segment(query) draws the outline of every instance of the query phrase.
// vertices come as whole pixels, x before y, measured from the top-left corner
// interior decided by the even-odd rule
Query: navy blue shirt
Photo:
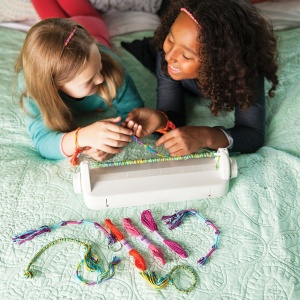
[[[229,150],[234,152],[249,153],[254,152],[260,148],[264,143],[265,127],[265,100],[264,77],[262,74],[259,78],[258,87],[257,101],[247,109],[243,111],[239,107],[235,107],[234,113],[235,117],[234,127],[230,128],[222,128],[223,131],[227,133],[227,136],[232,137],[233,141],[232,145]],[[157,109],[165,112],[171,121],[178,127],[185,125],[185,102],[184,97],[185,89],[197,96],[202,97],[201,92],[195,80],[190,79],[178,81],[174,80],[168,75],[164,74],[161,68],[161,55],[158,53],[156,62],[157,84]]]

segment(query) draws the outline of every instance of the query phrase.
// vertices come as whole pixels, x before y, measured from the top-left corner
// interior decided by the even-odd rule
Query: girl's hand
[[[191,126],[185,126],[173,130],[169,132],[160,138],[156,143],[157,147],[163,145],[169,151],[171,156],[180,156],[189,154],[193,153],[197,151],[201,148],[206,148],[216,149],[228,146],[228,141],[226,136],[223,131],[217,128],[206,127],[202,126],[201,127]]]
[[[90,148],[83,151],[83,154],[87,155],[94,159],[98,161],[104,161],[109,159],[113,157],[114,155],[115,154],[107,153],[105,152],[94,148]]]
[[[123,147],[132,141],[133,130],[117,125],[117,123],[121,121],[121,117],[117,117],[96,122],[86,127],[80,129],[78,133],[78,145],[81,147],[90,147],[94,149],[101,150],[102,152],[115,154],[121,152]],[[100,151],[98,155],[102,156]]]
[[[136,108],[129,113],[128,116],[123,123],[122,126],[126,127],[133,130],[133,134],[137,136],[138,137],[145,137],[153,132],[158,129],[161,128],[165,127],[167,121],[163,115],[159,112],[155,110],[148,108]]]

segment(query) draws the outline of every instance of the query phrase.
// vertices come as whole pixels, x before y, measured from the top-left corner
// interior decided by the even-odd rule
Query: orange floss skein
[[[112,222],[110,219],[105,219],[105,225],[110,229],[111,233],[115,236],[118,241],[122,243],[122,244],[129,254],[131,256],[134,258],[134,263],[137,268],[142,271],[146,271],[147,267],[144,259],[138,251],[134,249],[124,237],[124,236],[117,228]]]

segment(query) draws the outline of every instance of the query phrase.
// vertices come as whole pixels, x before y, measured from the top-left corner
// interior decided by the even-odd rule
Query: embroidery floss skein
[[[172,269],[170,273],[162,277],[158,278],[155,272],[148,271],[146,264],[144,259],[138,251],[132,248],[132,247],[126,240],[123,235],[119,230],[112,222],[110,219],[106,219],[105,222],[106,225],[117,239],[122,243],[131,256],[133,256],[135,260],[135,265],[141,272],[141,276],[154,288],[159,290],[164,288],[170,283],[174,285],[177,290],[184,292],[188,292],[195,286],[196,282],[196,276],[194,271],[190,267],[180,266],[176,266]],[[177,268],[184,268],[192,274],[194,278],[194,282],[189,289],[179,289],[177,285],[173,281],[173,277],[172,279],[173,274]]]
[[[208,260],[208,259],[216,249],[218,245],[219,241],[220,232],[218,228],[215,226],[213,222],[207,219],[206,219],[199,213],[194,209],[191,209],[187,210],[181,210],[170,216],[163,216],[162,219],[164,222],[168,227],[168,229],[172,230],[180,225],[185,217],[190,216],[197,216],[201,221],[207,225],[212,227],[215,231],[215,242],[212,246],[211,250],[204,256],[200,258],[197,262],[198,264],[203,266]]]
[[[109,246],[115,243],[116,242],[116,238],[114,236],[107,232],[107,230],[102,226],[99,223],[86,220],[82,220],[76,221],[71,220],[69,221],[62,221],[59,223],[52,226],[49,226],[45,225],[37,229],[35,229],[29,230],[21,234],[17,235],[16,235],[12,238],[13,242],[19,244],[19,245],[25,242],[33,239],[37,236],[51,231],[59,227],[62,227],[68,225],[74,225],[89,224],[94,225],[95,229],[100,229],[106,236],[108,238]]]
[[[173,251],[183,258],[187,258],[188,255],[187,254],[183,248],[177,243],[171,240],[168,240],[163,237],[158,231],[158,229],[157,224],[156,224],[150,211],[151,210],[144,210],[141,215],[141,221],[144,226],[145,226],[157,235],[163,242],[166,246],[167,246]]]
[[[123,244],[128,253],[135,259],[135,265],[141,272],[142,277],[151,285],[156,289],[162,289],[166,287],[169,283],[169,277],[170,275],[168,274],[164,277],[158,278],[154,272],[151,272],[146,270],[147,268],[146,263],[144,259],[138,251],[132,248],[130,244],[126,241],[123,235],[116,227],[109,218],[104,221],[106,225],[118,240],[119,241]]]
[[[132,247],[126,240],[124,236],[117,228],[112,222],[110,219],[105,219],[105,225],[109,228],[111,232],[124,247],[131,257],[132,256],[134,259],[134,263],[136,267],[142,271],[145,271],[147,267],[144,259],[139,252]]]
[[[158,259],[162,265],[165,265],[166,261],[165,261],[163,252],[158,247],[153,244],[143,235],[141,233],[136,226],[134,226],[131,219],[129,218],[123,218],[123,223],[125,228],[128,233],[142,241],[148,248],[152,253],[154,256],[154,257]]]

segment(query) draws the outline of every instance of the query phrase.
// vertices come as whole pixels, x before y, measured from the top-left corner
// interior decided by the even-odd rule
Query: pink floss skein
[[[143,242],[153,254],[160,262],[163,265],[165,265],[166,261],[165,261],[163,252],[156,246],[149,241],[145,236],[141,234],[137,227],[136,227],[132,224],[132,220],[129,218],[123,218],[123,223],[125,228],[127,232],[136,238],[137,238]]]
[[[157,225],[154,220],[150,211],[151,210],[144,210],[141,215],[141,221],[144,226],[145,226],[157,235],[163,242],[166,246],[167,246],[173,251],[183,258],[187,258],[188,255],[187,254],[183,248],[177,243],[171,240],[168,240],[163,237],[158,231],[158,229]]]

